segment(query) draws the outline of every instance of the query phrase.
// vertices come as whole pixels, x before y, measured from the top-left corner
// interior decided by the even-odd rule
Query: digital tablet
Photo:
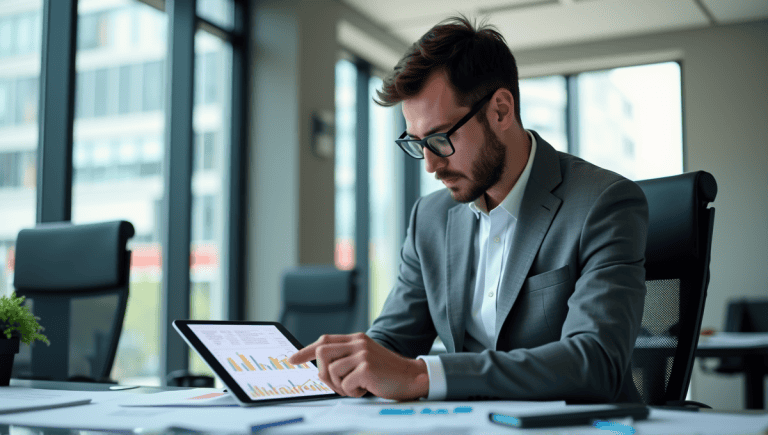
[[[241,406],[271,405],[286,402],[335,398],[340,397],[319,379],[317,368],[313,361],[296,365],[290,364],[287,359],[303,347],[281,324],[274,322],[175,320],[173,326],[183,338],[207,364],[222,381]]]

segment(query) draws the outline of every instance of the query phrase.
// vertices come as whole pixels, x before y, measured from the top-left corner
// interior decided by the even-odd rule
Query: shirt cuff
[[[430,356],[419,356],[416,358],[425,361],[428,370],[429,386],[429,390],[427,400],[444,400],[447,396],[447,382],[443,365],[439,357],[435,355]]]

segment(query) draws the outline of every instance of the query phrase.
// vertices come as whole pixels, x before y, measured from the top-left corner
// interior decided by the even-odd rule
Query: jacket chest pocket
[[[528,278],[523,285],[508,318],[511,327],[507,330],[510,334],[509,346],[514,347],[531,348],[559,340],[563,324],[568,311],[567,301],[573,290],[568,265],[558,269],[542,273]]]

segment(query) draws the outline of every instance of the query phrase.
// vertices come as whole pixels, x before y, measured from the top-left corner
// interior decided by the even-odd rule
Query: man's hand
[[[379,397],[403,401],[414,400],[428,395],[429,387],[428,372],[424,361],[405,358],[385,348],[363,333],[346,335],[323,335],[315,342],[288,358],[291,364],[299,364],[315,359],[319,369],[319,378],[338,394],[353,397],[362,397],[367,391]]]

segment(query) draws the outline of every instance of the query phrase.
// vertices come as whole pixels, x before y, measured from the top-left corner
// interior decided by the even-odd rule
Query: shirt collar
[[[516,218],[518,217],[525,188],[529,179],[532,166],[537,147],[536,137],[526,130],[531,140],[531,150],[525,167],[518,180],[503,201],[499,205],[511,215]],[[481,213],[487,214],[485,200],[483,194],[477,199],[467,205],[475,214],[479,218]]]

